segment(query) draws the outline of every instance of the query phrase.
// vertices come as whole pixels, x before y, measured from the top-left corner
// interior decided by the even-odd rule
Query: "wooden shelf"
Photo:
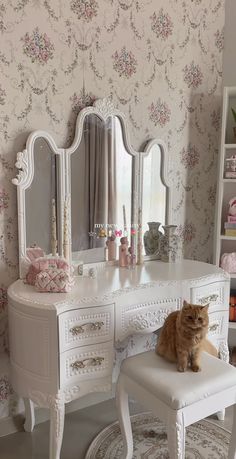
[[[236,183],[236,178],[223,178],[223,182],[226,183]]]
[[[236,149],[236,144],[224,144],[225,149]]]
[[[229,322],[229,329],[236,329],[236,322]]]
[[[236,240],[236,236],[229,236],[221,235],[220,238],[222,240],[232,240],[232,241]]]

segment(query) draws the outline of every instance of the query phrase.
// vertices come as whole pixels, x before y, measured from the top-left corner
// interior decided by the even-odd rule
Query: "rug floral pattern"
[[[186,430],[185,453],[186,459],[227,459],[230,436],[230,433],[224,429],[206,420],[190,425]],[[169,459],[167,440],[166,427],[160,420],[149,413],[142,413],[131,417],[134,443],[134,450],[133,459]],[[117,422],[109,426],[99,433],[92,443],[88,451],[85,459],[119,459],[123,457],[122,454],[123,448],[121,435],[118,423]]]
[[[173,187],[173,223],[178,225],[178,233],[184,244],[185,257],[208,261],[212,260],[212,246],[221,99],[223,35],[225,0],[98,0],[10,0],[0,2],[0,31],[1,35],[0,66],[1,73],[0,90],[0,303],[0,419],[12,413],[12,389],[9,379],[7,309],[6,292],[9,285],[18,277],[16,191],[11,182],[16,173],[14,166],[17,152],[23,149],[28,135],[32,130],[43,129],[52,134],[58,146],[68,146],[72,141],[76,116],[81,108],[92,103],[94,99],[109,96],[117,107],[126,114],[129,125],[131,141],[135,149],[139,149],[149,138],[160,137],[166,142],[170,155],[169,174]]]

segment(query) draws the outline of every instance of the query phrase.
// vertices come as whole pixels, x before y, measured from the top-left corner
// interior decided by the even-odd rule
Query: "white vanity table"
[[[183,298],[199,305],[210,302],[210,316],[209,337],[219,350],[222,359],[228,360],[227,334],[228,330],[228,304],[230,280],[227,274],[217,267],[197,261],[185,260],[179,263],[171,264],[154,261],[146,262],[132,270],[99,264],[97,279],[87,277],[77,278],[73,291],[67,294],[57,294],[37,293],[33,287],[24,284],[22,280],[16,281],[9,289],[9,313],[12,381],[15,391],[21,396],[34,402],[39,406],[50,408],[50,459],[59,459],[64,425],[64,404],[92,392],[111,391],[114,352],[115,344],[134,334],[147,334],[161,327],[165,318],[170,312],[181,308]],[[30,431],[33,427],[33,406],[26,402],[26,411],[28,418],[25,424]]]
[[[43,131],[35,131],[28,137],[25,150],[17,155],[16,167],[20,170],[13,182],[17,186],[20,278],[8,289],[11,374],[11,381],[15,391],[24,398],[26,411],[26,430],[31,431],[34,426],[34,404],[50,408],[50,459],[59,459],[63,434],[65,404],[87,394],[111,391],[117,372],[114,366],[114,355],[117,346],[125,347],[127,338],[133,335],[147,335],[159,329],[170,312],[180,309],[184,299],[195,304],[210,304],[210,316],[209,337],[218,348],[221,358],[228,360],[227,338],[230,278],[220,268],[201,262],[186,260],[176,263],[164,263],[156,259],[160,254],[157,250],[133,269],[122,268],[103,262],[105,239],[100,237],[99,230],[106,233],[122,226],[122,208],[126,207],[126,217],[122,230],[131,230],[129,239],[140,263],[143,236],[149,222],[171,223],[171,195],[167,180],[166,161],[167,152],[162,140],[153,140],[149,142],[143,152],[135,152],[130,145],[125,117],[108,102],[100,99],[94,106],[83,109],[78,116],[74,141],[69,149],[58,148],[51,135]],[[75,285],[70,293],[38,293],[33,286],[25,284],[24,277],[30,263],[28,251],[35,244],[45,251],[45,256],[65,256],[75,267],[86,253],[86,262],[92,263],[96,260],[97,277],[93,279],[87,275],[75,277]],[[134,238],[132,231],[134,227],[138,231]],[[94,187],[94,179],[99,180]],[[85,272],[90,267],[85,265]]]

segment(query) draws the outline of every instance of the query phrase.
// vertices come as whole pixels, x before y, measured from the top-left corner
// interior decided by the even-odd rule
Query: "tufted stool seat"
[[[223,409],[234,404],[234,420],[228,459],[236,459],[236,368],[223,361],[203,352],[201,362],[202,372],[195,373],[190,370],[183,373],[178,372],[175,364],[167,362],[153,351],[149,351],[128,358],[122,363],[117,385],[116,400],[119,420],[124,443],[124,459],[133,459],[133,443],[128,402],[128,395],[130,395],[164,421],[167,426],[168,446],[170,459],[185,459],[185,427]]]

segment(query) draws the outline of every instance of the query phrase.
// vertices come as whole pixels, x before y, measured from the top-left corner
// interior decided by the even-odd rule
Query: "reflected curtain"
[[[72,154],[71,161],[71,197],[72,219],[72,251],[78,251],[96,247],[104,247],[105,239],[96,239],[89,237],[89,233],[93,233],[96,225],[103,225],[116,223],[116,163],[115,159],[116,153],[113,131],[114,131],[113,120],[109,118],[109,123],[105,124],[95,115],[88,115],[85,120],[82,139],[78,151]]]
[[[115,146],[113,132],[113,123],[111,118],[106,125],[96,116],[92,114],[89,118],[86,124],[88,125],[86,129],[87,137],[85,144],[86,153],[85,166],[85,178],[89,180],[85,185],[87,190],[88,198],[89,232],[93,232],[96,225],[103,225],[114,224],[116,221],[116,175],[115,152]],[[104,239],[96,240],[90,238],[89,248],[104,246]]]

